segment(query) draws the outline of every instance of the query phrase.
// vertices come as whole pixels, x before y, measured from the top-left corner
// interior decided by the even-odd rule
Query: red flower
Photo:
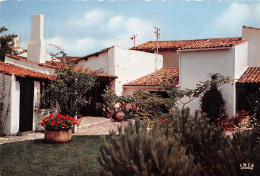
[[[134,107],[136,106],[133,104],[131,104],[132,109]]]
[[[80,116],[81,117],[82,117],[81,113]]]
[[[45,86],[45,84],[46,83],[42,82],[42,86]]]
[[[164,123],[166,121],[164,120],[160,120],[160,122]]]
[[[89,100],[89,103],[91,103],[91,100]]]
[[[122,105],[121,103],[120,108],[124,107],[123,103]]]
[[[86,99],[86,96],[84,96],[84,99]]]
[[[62,126],[66,127],[67,125],[64,123],[62,123]]]

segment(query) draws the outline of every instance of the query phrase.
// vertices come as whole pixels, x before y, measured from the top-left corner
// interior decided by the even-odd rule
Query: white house
[[[117,95],[123,95],[123,85],[129,82],[151,73],[157,70],[162,68],[163,60],[162,56],[156,54],[150,53],[131,50],[121,48],[113,46],[91,54],[85,56],[78,59],[77,66],[82,67],[87,69],[98,70],[102,70],[106,73],[110,75],[114,75],[118,77],[115,81],[113,87]]]
[[[44,36],[43,33],[43,15],[39,14],[37,15],[32,15],[31,37],[28,45],[27,52],[20,55],[6,55],[5,62],[0,62],[0,91],[1,89],[0,98],[0,134],[10,135],[15,134],[19,131],[35,131],[40,130],[39,122],[42,117],[40,111],[38,111],[40,99],[40,94],[42,87],[41,83],[53,79],[52,73],[57,69],[64,65],[58,58],[51,62],[51,57],[46,53]],[[101,73],[97,73],[98,79],[107,84],[108,84],[117,77],[115,76],[99,72]],[[21,50],[17,37],[14,41],[13,49]],[[91,70],[82,69],[85,72],[91,72]],[[96,106],[93,102],[92,106]],[[60,109],[56,109],[57,113]],[[77,58],[70,58],[72,60]]]
[[[163,67],[169,67],[178,66],[179,70],[179,83],[178,87],[181,89],[187,89],[185,88],[193,89],[199,81],[204,81],[210,79],[206,76],[210,73],[219,73],[225,76],[230,76],[235,79],[235,82],[238,82],[242,75],[248,69],[251,74],[250,77],[243,82],[247,82],[260,83],[260,75],[259,71],[260,65],[260,28],[256,28],[243,26],[243,30],[242,37],[224,38],[201,39],[195,40],[169,41],[159,41],[159,52],[163,57]],[[236,84],[229,84],[221,87],[222,92],[224,97],[227,101],[226,105],[227,107],[227,112],[230,117],[235,116],[237,99]],[[156,41],[151,41],[132,48],[133,50],[137,50],[149,52],[155,52],[156,48]],[[187,105],[193,110],[200,109],[199,100],[194,100]],[[124,86],[128,89],[128,83]],[[252,67],[256,67],[253,72]]]
[[[230,76],[235,79],[235,84],[230,84],[221,86],[221,90],[225,99],[227,100],[227,112],[230,117],[235,115],[238,103],[240,101],[237,92],[238,87],[243,87],[245,93],[247,90],[245,85],[253,85],[256,89],[260,87],[260,28],[256,28],[243,26],[243,30],[242,37],[204,39],[173,41],[159,41],[159,55],[155,54],[156,48],[156,41],[147,42],[130,49],[125,49],[113,46],[91,54],[81,57],[70,57],[71,61],[75,62],[77,66],[86,69],[104,71],[98,75],[103,82],[100,90],[107,86],[112,84],[112,88],[116,91],[117,95],[132,95],[135,90],[141,89],[148,92],[155,92],[159,90],[159,86],[164,83],[168,83],[181,89],[194,88],[197,83],[208,79],[207,75],[210,73],[219,73],[225,76]],[[58,57],[53,63],[50,56],[46,54],[44,37],[43,32],[43,15],[33,15],[32,22],[31,36],[27,52],[20,56],[10,55],[6,55],[5,62],[0,62],[0,87],[1,92],[0,96],[1,132],[8,135],[17,133],[19,131],[38,130],[37,126],[40,116],[35,110],[38,105],[41,88],[41,82],[54,78],[50,75],[57,69],[64,65]],[[197,99],[188,104],[192,111],[199,108],[199,103]],[[97,100],[91,109],[95,110],[99,108],[100,104]],[[15,46],[19,48],[18,41]],[[101,91],[98,91],[99,97]]]

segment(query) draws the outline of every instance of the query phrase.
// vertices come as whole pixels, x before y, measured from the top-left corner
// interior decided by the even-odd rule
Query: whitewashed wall
[[[246,40],[248,40],[248,66],[251,67],[260,67],[260,29],[253,29],[245,27],[243,27],[242,31],[242,38]]]
[[[80,60],[77,64],[78,67],[86,68],[94,70],[100,70],[100,69],[104,71],[104,73],[109,73],[108,58],[108,52],[103,52],[105,53],[101,53],[96,56],[93,56],[89,57],[87,61],[83,60]]]
[[[109,51],[109,60],[110,68],[113,68],[114,68],[114,71],[111,69],[111,73],[108,73],[118,76],[118,77],[115,81],[115,90],[118,95],[122,95],[123,93],[123,85],[129,82],[151,73],[158,69],[162,68],[163,64],[163,59],[161,55],[158,55],[158,59],[156,63],[156,54],[148,53],[144,52],[125,49],[115,47],[110,50]]]
[[[112,75],[118,76],[114,83],[113,87],[118,95],[123,95],[123,85],[129,82],[151,73],[158,69],[162,68],[163,64],[163,59],[161,55],[158,55],[158,60],[156,54],[138,51],[125,49],[117,47],[114,47],[109,50],[96,56],[89,57],[88,61],[83,60],[79,61],[77,66],[90,69],[95,70],[103,69],[105,73]]]
[[[235,76],[235,80],[239,79],[244,72],[245,72],[248,67],[248,42],[245,42],[240,44],[235,47]]]
[[[230,76],[234,78],[235,72],[234,67],[235,69],[235,49],[233,48],[231,49],[219,50],[197,51],[193,51],[179,52],[180,58],[180,89],[184,89],[186,88],[190,89],[194,89],[196,85],[200,81],[205,81],[211,78],[206,76],[210,73],[219,73],[225,76]],[[224,85],[220,87],[221,93],[222,91],[223,96],[227,101],[226,106],[227,110],[227,114],[231,117],[235,115],[235,85],[228,84],[230,85]],[[186,106],[190,107],[193,114],[196,109],[200,109],[200,104],[198,99],[195,99]],[[183,99],[182,101],[186,102],[188,99]]]
[[[163,57],[163,65],[164,69],[166,67],[179,67],[179,57],[176,51],[172,50],[167,51],[167,50],[165,51],[159,51],[159,55],[160,53]]]
[[[7,75],[0,74],[0,90],[6,90],[3,92],[4,94],[3,102],[4,104],[3,110],[1,116],[1,120],[3,123],[1,131],[2,134],[9,135],[15,134],[18,132],[19,128],[19,120],[20,112],[19,114],[20,108],[20,85],[18,81],[16,81],[16,79],[14,75],[11,76]],[[5,81],[4,85],[3,81]]]

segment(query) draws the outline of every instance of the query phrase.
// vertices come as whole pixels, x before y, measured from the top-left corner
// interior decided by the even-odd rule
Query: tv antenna
[[[134,40],[134,48],[135,46],[135,41],[137,34],[134,35],[129,39]]]

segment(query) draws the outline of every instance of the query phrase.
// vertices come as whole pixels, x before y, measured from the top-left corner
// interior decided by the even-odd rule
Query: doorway
[[[19,131],[23,132],[26,131],[30,131],[32,130],[33,120],[33,105],[34,87],[34,82],[32,79],[28,78],[24,78],[19,80],[20,84],[20,114],[19,127]]]

